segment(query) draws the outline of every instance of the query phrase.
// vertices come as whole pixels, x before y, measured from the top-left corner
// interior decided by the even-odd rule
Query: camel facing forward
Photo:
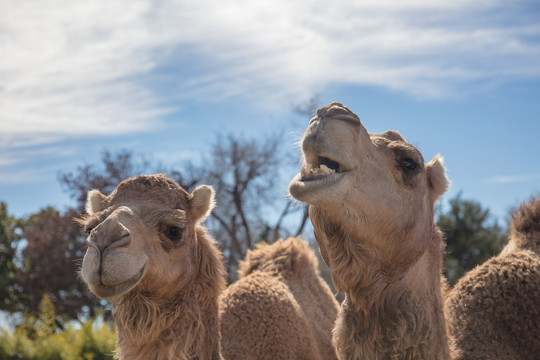
[[[85,226],[88,237],[86,241],[88,246],[82,265],[82,277],[94,294],[103,299],[110,300],[118,334],[116,356],[120,359],[186,359],[213,360],[221,359],[219,351],[218,296],[225,289],[224,272],[221,254],[200,223],[212,210],[214,196],[212,188],[207,186],[198,187],[190,194],[168,178],[161,176],[141,176],[122,182],[108,197],[95,190],[88,193],[87,216],[81,220]]]

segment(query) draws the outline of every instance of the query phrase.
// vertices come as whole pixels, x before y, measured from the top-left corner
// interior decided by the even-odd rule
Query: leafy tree
[[[15,282],[16,267],[15,263],[16,249],[16,245],[20,238],[19,234],[16,231],[16,219],[8,214],[7,206],[4,202],[0,202],[0,310],[11,311],[15,311],[17,300],[14,295],[16,280]]]
[[[451,285],[455,284],[464,274],[477,265],[482,263],[491,257],[499,253],[506,242],[507,237],[505,231],[500,227],[496,221],[490,219],[489,210],[482,207],[480,203],[472,200],[463,200],[460,193],[457,196],[449,201],[450,205],[448,212],[439,215],[437,223],[440,228],[443,232],[446,239],[448,250],[445,259],[445,274]]]
[[[16,278],[20,301],[18,310],[36,315],[39,311],[39,305],[44,295],[48,296],[59,314],[66,320],[71,319],[77,319],[78,314],[85,312],[93,314],[95,308],[98,304],[93,296],[91,296],[79,279],[77,273],[85,250],[84,239],[81,235],[81,229],[72,219],[77,216],[77,212],[71,210],[62,215],[54,208],[48,207],[20,222],[23,238],[26,242],[26,246],[21,251],[21,264],[16,274]]]

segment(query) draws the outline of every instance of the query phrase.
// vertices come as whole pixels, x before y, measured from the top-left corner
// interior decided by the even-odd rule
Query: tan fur
[[[211,207],[212,191],[208,187],[189,195],[179,186],[165,176],[156,175],[138,177],[122,182],[114,192],[106,198],[90,192],[90,198],[102,198],[102,208],[97,208],[93,199],[87,216],[82,220],[90,231],[87,241],[89,247],[83,262],[82,277],[96,295],[111,301],[118,334],[117,357],[121,359],[219,359],[218,297],[224,287],[224,271],[221,254],[198,221]],[[166,235],[171,225],[183,228],[183,235],[179,241],[173,242]],[[197,204],[194,209],[189,203],[194,197]]]
[[[515,249],[528,249],[540,255],[540,198],[532,199],[529,203],[523,204],[516,210],[512,212],[512,218],[510,230],[509,246]]]
[[[441,159],[437,156],[425,166],[422,154],[395,131],[373,134],[368,133],[354,113],[340,103],[333,103],[317,111],[317,116],[311,121],[302,141],[303,158],[308,169],[326,158],[339,165],[338,172],[313,178],[299,175],[292,180],[289,189],[292,196],[310,205],[310,216],[321,252],[331,271],[336,288],[346,291],[346,298],[341,307],[333,336],[339,359],[450,359],[442,303],[441,278],[443,239],[434,222],[433,205],[449,185]]]
[[[312,360],[335,359],[336,355],[331,343],[331,330],[337,314],[338,305],[328,286],[318,275],[318,262],[313,251],[299,238],[291,238],[285,241],[279,240],[271,245],[262,244],[247,254],[245,261],[241,262],[239,268],[239,280],[225,291],[221,299],[221,324],[223,356],[227,359],[283,359]]]
[[[509,243],[501,253],[473,269],[462,278],[451,291],[445,304],[447,316],[448,331],[452,338],[451,346],[453,358],[457,360],[495,359],[506,360],[537,360],[540,353],[540,259],[538,249],[540,230],[540,199],[535,199],[513,212]]]

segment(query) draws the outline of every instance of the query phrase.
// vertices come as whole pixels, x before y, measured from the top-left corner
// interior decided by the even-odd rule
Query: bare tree
[[[306,102],[301,103],[294,107],[293,111],[298,114],[309,119],[315,116],[317,110],[320,106],[320,100],[318,94],[309,98]],[[307,204],[303,204],[302,216],[299,227],[295,233],[295,237],[301,235],[309,218],[309,207]]]
[[[114,153],[107,149],[102,152],[101,162],[99,165],[93,164],[87,164],[77,167],[76,172],[60,172],[58,175],[58,180],[63,188],[77,201],[77,210],[80,212],[84,211],[87,193],[93,189],[97,189],[106,194],[112,192],[117,186],[122,181],[135,176],[143,174],[165,173],[186,189],[191,189],[202,179],[202,173],[200,168],[190,163],[186,163],[183,167],[184,171],[181,172],[175,169],[169,169],[160,162],[152,159],[148,156],[141,155],[137,157],[130,151],[124,150]]]
[[[260,240],[267,240],[264,235],[267,226],[263,214],[265,209],[276,208],[274,184],[278,176],[279,161],[280,157],[279,136],[269,137],[261,141],[252,139],[247,140],[229,135],[227,138],[220,137],[212,148],[210,157],[203,161],[206,171],[203,178],[205,183],[212,185],[215,189],[217,206],[209,220],[209,227],[219,242],[224,252],[230,278],[235,278],[235,271],[237,261],[243,258],[247,250]]]
[[[83,212],[88,191],[94,189],[98,189],[106,194],[112,192],[121,181],[131,177],[145,172],[150,169],[150,162],[146,159],[142,157],[136,161],[131,151],[123,150],[117,153],[113,153],[108,150],[104,150],[102,154],[101,163],[101,168],[93,164],[87,164],[77,167],[76,172],[62,172],[58,174],[58,179],[61,185],[77,202],[77,208],[79,212]]]

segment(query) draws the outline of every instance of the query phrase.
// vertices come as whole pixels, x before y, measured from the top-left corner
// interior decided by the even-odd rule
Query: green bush
[[[0,360],[101,360],[112,359],[116,343],[116,333],[103,321],[99,326],[92,318],[81,326],[70,323],[61,330],[57,328],[54,308],[49,298],[45,295],[40,305],[40,314],[39,319],[28,315],[22,323],[12,332],[0,329]]]

